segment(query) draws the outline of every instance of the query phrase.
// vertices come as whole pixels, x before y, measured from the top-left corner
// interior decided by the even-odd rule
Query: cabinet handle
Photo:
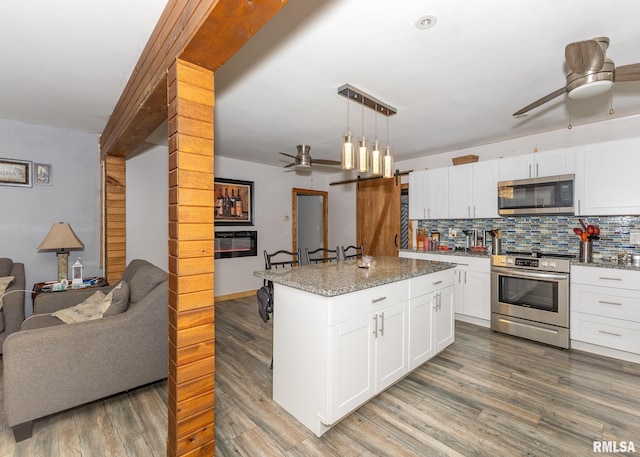
[[[532,177],[531,170],[531,164],[529,164],[528,167],[529,171],[528,173],[530,178]]]
[[[581,200],[578,200],[578,212],[577,212],[579,216],[581,213]]]
[[[473,216],[475,219],[476,215],[476,207],[474,204],[473,209]]]
[[[442,283],[441,279],[440,281],[436,281],[431,284],[434,286],[438,285]]]
[[[427,218],[430,219],[430,208],[428,208],[427,211]]]
[[[539,165],[540,164],[536,163],[536,177],[539,177]]]
[[[386,300],[387,297],[385,296],[381,297],[371,299],[371,303],[375,303],[381,301]]]
[[[381,336],[384,336],[384,313],[383,311],[380,315],[381,318],[380,333]]]
[[[617,333],[611,332],[600,330],[599,329],[599,333],[605,334],[613,336],[621,337],[622,335]]]
[[[375,322],[375,327],[373,333],[376,338],[377,338],[378,330],[378,323],[377,314],[372,317],[372,318]]]
[[[599,279],[604,280],[621,281],[622,281],[622,278],[608,277],[599,277]]]
[[[441,310],[441,294],[442,293],[438,292],[437,297],[438,307],[438,311]]]
[[[622,306],[622,303],[612,302],[600,300],[599,299],[599,303],[604,304],[620,306]]]
[[[467,282],[467,272],[465,269],[464,274],[464,284],[468,283]]]

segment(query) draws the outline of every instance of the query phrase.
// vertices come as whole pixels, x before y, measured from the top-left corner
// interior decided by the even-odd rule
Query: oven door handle
[[[514,272],[514,269],[501,267],[492,267],[490,271],[506,276],[517,278],[545,279],[556,280],[568,280],[568,274],[559,274],[540,272],[532,272],[521,270]]]

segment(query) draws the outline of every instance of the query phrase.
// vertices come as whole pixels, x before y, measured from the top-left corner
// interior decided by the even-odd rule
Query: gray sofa
[[[127,266],[122,279],[129,285],[129,306],[123,313],[88,321],[66,324],[46,314],[80,303],[97,289],[39,294],[34,302],[34,314],[43,314],[39,324],[40,317],[26,319],[25,329],[11,334],[4,342],[4,410],[6,423],[12,428],[17,441],[31,437],[33,420],[165,378],[168,372],[168,277],[166,272],[144,260],[134,260]],[[116,285],[101,288],[106,293]]]
[[[0,311],[0,355],[3,351],[3,343],[7,336],[19,330],[25,316],[24,308],[25,304],[25,269],[23,263],[14,263],[10,258],[0,258],[0,277],[11,276],[15,277],[13,284],[4,291],[6,295],[3,299],[3,305]]]

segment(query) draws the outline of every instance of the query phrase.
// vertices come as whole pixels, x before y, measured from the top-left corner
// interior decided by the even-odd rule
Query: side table
[[[71,281],[69,281],[69,287],[63,291],[53,291],[52,286],[56,281],[41,282],[33,285],[31,297],[33,302],[39,293],[74,292],[72,291],[83,290],[89,288],[97,288],[107,286],[109,285],[105,278],[101,277],[92,277],[90,278],[83,278],[83,285],[74,287],[71,286]]]

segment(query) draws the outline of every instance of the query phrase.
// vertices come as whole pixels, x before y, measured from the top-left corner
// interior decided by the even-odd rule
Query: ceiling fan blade
[[[284,168],[287,168],[292,167],[296,165],[295,161],[294,163],[289,164],[284,166]]]
[[[340,161],[325,159],[313,159],[312,162],[313,164],[332,165],[341,165],[341,163]]]
[[[615,68],[614,80],[615,82],[636,81],[640,81],[640,62],[635,64],[630,64],[621,66]]]
[[[513,116],[517,116],[525,113],[563,94],[566,94],[566,87],[557,90],[541,98],[530,104],[513,114]]]
[[[281,152],[279,153],[281,154],[295,159],[297,158],[296,156]]]
[[[592,39],[568,44],[565,48],[565,60],[570,69],[576,73],[584,73],[588,71],[600,70],[604,64],[605,58],[605,53],[603,48],[597,41]]]

